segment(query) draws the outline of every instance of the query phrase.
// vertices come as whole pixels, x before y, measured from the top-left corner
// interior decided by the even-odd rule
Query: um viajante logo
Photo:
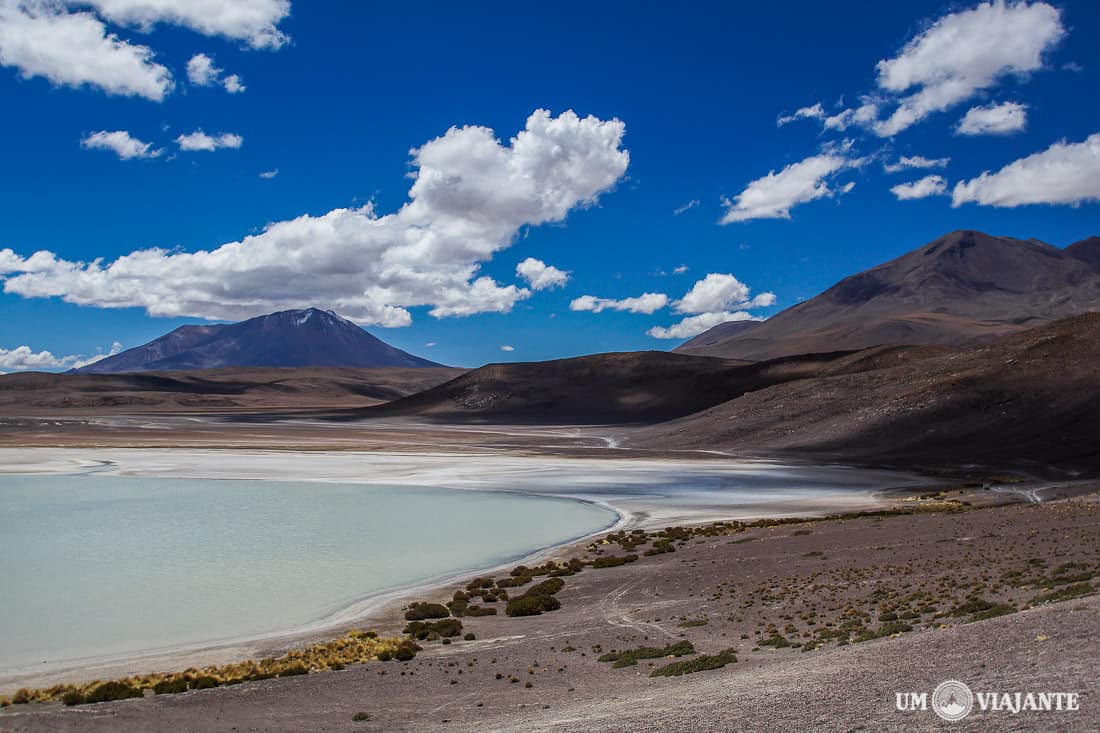
[[[1022,692],[974,691],[965,683],[955,680],[948,680],[938,685],[931,694],[924,692],[895,692],[895,706],[897,710],[907,712],[932,711],[943,720],[950,721],[962,720],[972,713],[976,708],[983,712],[1005,713],[1014,715],[1024,712],[1075,712],[1080,710],[1080,694],[1076,692]]]

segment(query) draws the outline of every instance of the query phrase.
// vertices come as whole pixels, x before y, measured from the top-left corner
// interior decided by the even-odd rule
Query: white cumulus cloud
[[[29,346],[23,345],[10,350],[0,348],[0,368],[3,372],[34,371],[80,368],[97,362],[107,357],[120,353],[122,347],[119,342],[114,342],[109,352],[103,353],[101,349],[96,355],[88,357],[78,355],[56,356],[46,349],[35,353]]]
[[[945,15],[909,42],[895,58],[881,60],[877,66],[879,88],[889,93],[904,95],[891,115],[873,126],[877,134],[890,137],[920,121],[929,114],[948,109],[999,83],[1004,76],[1025,74],[1042,68],[1045,53],[1055,46],[1065,34],[1059,10],[1046,3],[1010,2],[992,0],[970,9]]]
[[[93,149],[108,150],[114,152],[120,159],[124,160],[159,157],[162,153],[162,149],[154,149],[152,144],[133,137],[126,131],[98,131],[85,136],[81,141],[81,146],[87,149]]]
[[[243,138],[239,135],[231,133],[223,133],[212,136],[200,130],[192,133],[181,135],[175,139],[182,151],[205,151],[212,152],[219,149],[229,148],[233,149],[240,148],[243,143]]]
[[[564,286],[568,281],[570,274],[533,257],[528,257],[516,266],[516,275],[527,281],[533,290],[543,290]]]
[[[731,274],[709,273],[701,280],[697,281],[683,297],[674,304],[677,311],[684,313],[698,313],[727,310],[733,303],[743,303],[748,300],[750,289]]]
[[[666,327],[656,326],[646,331],[650,337],[662,339],[684,339],[693,337],[720,323],[743,320],[762,320],[748,311],[752,309],[770,307],[776,303],[775,293],[763,292],[751,298],[751,288],[729,273],[708,273],[705,277],[695,282],[683,297],[671,303],[675,312],[688,315],[677,323]]]
[[[195,55],[188,61],[186,69],[188,77],[191,84],[202,86],[210,85],[216,82],[220,76],[223,70],[215,66],[212,58],[206,54],[200,53]]]
[[[921,169],[942,168],[947,166],[951,162],[949,157],[933,159],[918,155],[916,156],[901,156],[896,163],[884,163],[883,168],[885,172],[891,174],[910,169]]]
[[[234,320],[312,303],[333,309],[361,323],[397,326],[411,323],[410,307],[429,306],[434,317],[508,311],[532,291],[479,274],[480,265],[511,244],[523,227],[563,221],[572,210],[592,205],[622,178],[629,164],[629,153],[620,147],[626,129],[622,121],[580,117],[569,110],[556,117],[544,110],[535,110],[523,129],[504,145],[488,127],[456,127],[412,151],[414,169],[408,202],[394,213],[379,214],[372,205],[336,209],[319,216],[308,215],[267,225],[262,232],[211,249],[186,252],[158,248],[138,250],[112,261],[75,262],[43,250],[25,258],[8,249],[0,251],[0,274],[8,273],[3,282],[4,292],[25,297],[58,297],[72,303],[102,307],[142,307],[152,316],[182,316]]]
[[[1006,135],[1022,131],[1027,127],[1027,105],[1015,102],[1003,102],[1005,103],[973,107],[965,115],[956,128],[956,132],[961,135],[973,136],[980,135]]]
[[[506,352],[514,352],[515,350],[514,346],[508,345],[501,345],[499,350]]]
[[[219,36],[242,41],[257,49],[278,49],[290,40],[277,26],[290,13],[291,5],[290,0],[154,0],[68,0],[67,4],[77,6],[92,6],[103,18],[118,24],[136,26],[146,31],[160,23],[183,26],[207,36]]]
[[[189,60],[186,68],[189,82],[196,86],[211,86],[220,83],[228,93],[242,93],[246,88],[237,74],[222,77],[224,70],[215,66],[213,59],[206,54],[200,53],[195,55]]]
[[[811,119],[824,120],[827,116],[821,103],[819,102],[811,106],[804,107],[797,110],[792,115],[782,115],[777,118],[777,126],[781,127],[795,121],[803,119]]]
[[[693,199],[673,210],[673,215],[678,216],[700,205],[700,201],[697,199]]]
[[[832,115],[826,116],[822,121],[824,128],[830,130],[843,131],[853,126],[865,126],[871,124],[877,119],[881,103],[871,98],[866,98],[859,107],[844,109]]]
[[[17,68],[24,78],[42,77],[59,86],[91,86],[113,95],[141,97],[159,102],[173,90],[174,82],[168,68],[154,59],[154,52],[147,46],[124,39],[107,29],[107,22],[148,32],[159,24],[182,26],[208,36],[219,36],[242,41],[254,48],[278,49],[290,39],[276,26],[290,13],[290,0],[77,0],[0,0],[0,65]],[[209,65],[204,71],[202,58],[194,57],[187,67],[193,84],[214,83],[221,73],[207,56],[201,55]],[[246,88],[238,75],[231,75],[219,81],[229,93],[240,93]]]
[[[1030,204],[1076,204],[1100,201],[1100,133],[1096,133],[1079,143],[1059,142],[1042,151],[1010,163],[994,174],[987,171],[976,178],[958,183],[953,190],[952,205],[956,207],[969,202],[998,207],[1013,207]]]
[[[938,175],[928,175],[918,180],[893,186],[890,190],[898,200],[910,200],[945,194],[947,187],[946,179]]]
[[[799,119],[818,119],[825,129],[841,131],[853,126],[865,128],[882,137],[893,137],[932,114],[950,109],[998,86],[1006,77],[1027,75],[1043,68],[1046,56],[1066,34],[1060,11],[1049,3],[1023,0],[989,0],[971,8],[946,14],[930,23],[893,57],[880,60],[876,66],[876,91],[861,97],[859,105],[829,115],[820,104],[802,108],[792,115],[779,117],[780,125]]]
[[[263,171],[258,174],[259,178],[267,180],[273,179],[279,175],[279,168],[269,170],[267,171]]]
[[[59,86],[80,87],[86,85],[96,87],[109,94],[140,97],[160,102],[173,88],[172,75],[166,67],[154,61],[154,53],[148,46],[132,44],[108,32],[103,22],[90,12],[63,13],[56,3],[0,0],[0,64],[17,68],[24,78],[42,77]]]
[[[590,295],[584,295],[572,300],[569,306],[571,311],[583,311],[599,313],[605,310],[625,311],[633,313],[650,314],[665,307],[669,300],[667,294],[647,292],[639,296],[619,299],[602,298]]]
[[[737,311],[735,312],[722,312],[706,313],[685,318],[679,322],[668,327],[653,326],[646,333],[651,337],[661,339],[677,339],[684,340],[698,335],[719,324],[732,321],[763,320],[745,311]]]
[[[672,326],[655,326],[646,331],[650,337],[662,339],[682,339],[689,338],[723,322],[742,320],[762,320],[750,312],[752,309],[769,307],[776,303],[775,293],[763,292],[752,298],[750,288],[730,273],[709,273],[699,280],[679,299],[671,302],[672,311],[686,316]],[[640,296],[622,299],[612,299],[586,295],[574,299],[570,304],[570,310],[599,313],[605,310],[628,311],[634,313],[652,314],[670,305],[670,299],[664,293],[645,293]]]
[[[722,198],[726,211],[719,223],[726,224],[764,218],[790,218],[790,210],[795,206],[835,194],[829,183],[835,174],[853,163],[847,157],[831,152],[826,152],[786,166],[779,172],[772,171],[767,175],[751,182],[733,200]]]
[[[233,74],[224,78],[222,82],[223,87],[228,93],[233,94],[242,93],[246,91],[246,87],[242,82],[238,74]]]

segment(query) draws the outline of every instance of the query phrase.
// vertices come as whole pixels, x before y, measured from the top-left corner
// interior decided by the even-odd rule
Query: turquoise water
[[[0,477],[0,668],[10,669],[96,657],[116,657],[156,649],[244,638],[296,628],[314,622],[372,594],[517,559],[541,548],[597,531],[616,521],[613,511],[580,502],[509,493],[341,484],[91,476],[8,476]]]

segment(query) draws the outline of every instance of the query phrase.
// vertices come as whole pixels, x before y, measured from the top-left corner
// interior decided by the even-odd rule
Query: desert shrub
[[[214,677],[208,676],[200,676],[191,681],[190,685],[191,689],[198,690],[216,688],[220,683]]]
[[[1058,602],[1079,597],[1093,593],[1096,589],[1088,583],[1080,583],[1065,586],[1056,591],[1036,596],[1029,603],[1034,604]]]
[[[885,622],[876,630],[865,629],[856,636],[854,642],[863,642],[898,634],[912,631],[912,626],[899,621]]]
[[[967,622],[972,622],[991,619],[997,617],[1015,613],[1017,610],[1015,606],[1008,604],[998,603],[993,605],[988,609],[974,614]]]
[[[523,565],[519,565],[512,569],[510,573],[511,576],[514,577],[531,576],[533,574],[530,568]]]
[[[368,721],[372,718],[369,713],[363,711],[355,713],[352,717],[352,722],[363,722]]]
[[[599,557],[594,560],[592,567],[597,569],[615,567],[636,561],[639,555],[633,554],[629,554],[622,556],[611,556]]]
[[[463,637],[465,641],[471,641],[476,640],[476,637],[474,633],[470,632],[466,633]]]
[[[475,605],[471,605],[466,608],[464,612],[464,616],[473,617],[496,615],[497,613],[497,608],[487,608]]]
[[[85,703],[85,696],[78,691],[74,690],[70,690],[63,695],[62,702],[65,706],[71,706],[80,705]]]
[[[737,662],[734,649],[727,649],[715,655],[701,655],[693,659],[673,663],[657,668],[650,673],[650,677],[671,676],[677,676],[721,668],[728,664]]]
[[[114,681],[109,681],[99,685],[87,693],[85,697],[85,702],[90,703],[96,703],[109,701],[143,697],[142,691],[134,686],[125,683]]]
[[[19,688],[13,696],[11,700],[12,704],[28,704],[31,698],[29,689],[23,688]]]
[[[533,579],[533,575],[525,575],[517,576],[497,581],[497,588],[505,588],[518,587],[530,583]]]
[[[565,584],[560,578],[551,578],[534,585],[523,594],[529,596],[536,595],[553,595],[563,589]]]
[[[653,542],[651,549],[645,551],[643,554],[647,556],[653,556],[668,553],[675,552],[675,548],[672,544],[671,540],[667,539],[660,539]]]
[[[493,587],[495,583],[494,577],[479,577],[470,582],[466,587],[467,591],[471,591],[479,589],[488,589]]]
[[[413,659],[419,647],[412,645],[406,645],[402,644],[394,653],[394,658],[398,661],[409,661]]]
[[[446,606],[438,603],[418,602],[413,602],[409,607],[405,614],[405,619],[411,621],[445,618],[449,616],[450,612]]]
[[[385,662],[392,661],[394,658],[394,652],[388,649],[380,651],[377,656],[378,660]]]
[[[508,616],[513,617],[537,615],[559,609],[562,604],[553,596],[563,588],[565,584],[560,578],[551,578],[534,585],[522,595],[508,601],[505,612]]]
[[[156,683],[153,688],[155,694],[176,694],[184,692],[188,689],[188,685],[187,681],[181,678],[170,679],[162,680]]]
[[[948,615],[956,617],[982,612],[991,609],[995,604],[985,599],[978,597],[969,598],[965,603],[956,606],[948,611]]]
[[[524,595],[508,601],[505,611],[506,615],[511,617],[532,616],[559,609],[562,605],[556,598],[550,595]]]
[[[693,644],[688,641],[682,641],[662,647],[640,647],[619,652],[610,652],[602,655],[598,658],[598,662],[613,662],[613,668],[619,668],[636,665],[639,659],[654,659],[672,656],[676,657],[696,653]]]
[[[699,627],[703,626],[708,625],[709,621],[708,619],[700,619],[698,620],[691,620],[682,622],[678,626],[682,628],[688,628]]]
[[[1092,580],[1095,576],[1095,573],[1089,572],[1080,572],[1080,573],[1057,575],[1039,584],[1040,587],[1049,589],[1061,585]]]
[[[287,667],[279,673],[279,677],[299,676],[308,674],[309,670],[304,664],[296,664]]]
[[[427,639],[433,634],[446,638],[460,635],[462,628],[462,623],[458,619],[448,618],[438,621],[412,621],[404,628],[403,633],[408,634],[419,640]]]
[[[785,637],[778,633],[773,633],[772,635],[757,642],[757,646],[763,647],[768,646],[775,648],[785,648],[791,646],[791,642]]]

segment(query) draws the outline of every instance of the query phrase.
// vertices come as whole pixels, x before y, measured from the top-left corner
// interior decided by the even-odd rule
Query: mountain
[[[1100,313],[1089,313],[980,343],[959,346],[882,346],[854,353],[821,356],[815,372],[753,391],[699,413],[639,429],[623,445],[633,448],[722,450],[744,454],[795,456],[817,462],[830,461],[922,468],[966,464],[1045,470],[1049,466],[1100,476],[1100,369]],[[753,365],[765,369],[776,361]]]
[[[363,407],[400,398],[438,385],[464,373],[463,369],[391,367],[369,369],[334,367],[230,367],[210,370],[108,374],[58,374],[38,372],[15,373],[0,376],[0,416],[163,413],[269,413],[276,411],[330,410]]]
[[[739,373],[745,362],[651,351],[601,354],[542,362],[489,364],[432,389],[360,412],[358,417],[418,416],[440,420],[551,423],[625,423],[668,419],[685,415],[730,399],[751,386],[760,384],[749,375]]]
[[[73,372],[87,374],[107,374],[154,371],[182,371],[232,367],[436,367],[440,365],[390,346],[353,323],[331,312],[310,308],[284,311],[254,318],[236,324],[183,326],[149,343],[103,359]]]
[[[1100,310],[1100,238],[1094,237],[1062,249],[1038,241],[998,237],[974,231],[955,231],[887,263],[842,280],[827,291],[751,327],[730,329],[741,324],[721,324],[680,346],[675,352],[749,360],[763,360],[787,355],[852,350],[886,344],[956,344],[1008,334],[1081,313]]]
[[[1065,249],[1065,253],[1077,259],[1087,263],[1100,270],[1100,236],[1093,236],[1075,243]]]
[[[677,347],[674,351],[684,353],[700,353],[708,347],[714,346],[741,334],[759,325],[761,321],[743,320],[745,321],[732,321],[719,324],[711,328]]]

